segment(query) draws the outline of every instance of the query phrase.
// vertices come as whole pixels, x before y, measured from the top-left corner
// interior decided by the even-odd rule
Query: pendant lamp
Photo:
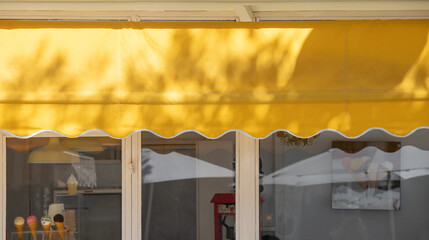
[[[98,140],[91,138],[81,137],[83,138],[65,138],[61,140],[61,145],[67,148],[72,149],[79,152],[103,151],[104,149],[103,145]]]
[[[52,163],[72,163],[79,162],[80,158],[78,153],[65,147],[61,145],[58,138],[50,138],[48,144],[38,149],[31,152],[29,156],[28,163],[41,163],[45,164]]]

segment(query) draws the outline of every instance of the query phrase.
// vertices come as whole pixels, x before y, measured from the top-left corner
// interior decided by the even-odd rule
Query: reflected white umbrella
[[[413,146],[406,146],[401,149],[401,170],[394,172],[399,176],[404,179],[408,179],[422,176],[429,175],[429,151],[419,149]]]
[[[346,171],[340,159],[336,159],[332,157],[334,151],[342,151],[338,149],[332,149],[328,151],[308,158],[279,170],[263,178],[263,185],[276,184],[298,186],[303,186],[344,182],[358,182],[362,180],[356,174]],[[350,159],[362,158],[365,152],[371,153],[369,158],[361,161],[370,161],[367,165],[366,173],[377,175],[381,173],[391,172],[405,179],[427,175],[429,175],[429,151],[422,150],[413,146],[406,146],[395,152],[391,153],[382,151],[374,147],[367,147],[357,153],[351,154],[341,153]]]
[[[232,170],[207,162],[197,158],[184,155],[176,152],[172,152],[167,154],[159,154],[148,148],[142,148],[142,173],[143,183],[154,183],[189,179],[204,178],[222,178],[233,177],[234,173]]]
[[[264,177],[263,182],[264,185],[275,184],[287,185],[300,186],[304,186],[308,185],[330,183],[332,180],[332,162],[331,153],[328,151],[308,158],[281,169]]]

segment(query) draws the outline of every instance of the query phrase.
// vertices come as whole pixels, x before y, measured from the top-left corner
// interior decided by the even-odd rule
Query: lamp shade
[[[48,144],[38,149],[31,152],[29,156],[28,162],[31,163],[72,163],[79,162],[80,158],[78,153],[65,147],[61,145],[58,138],[50,138]]]

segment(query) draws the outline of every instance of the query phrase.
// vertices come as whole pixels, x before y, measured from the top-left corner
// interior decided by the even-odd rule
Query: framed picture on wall
[[[401,166],[400,142],[342,141],[333,141],[331,153],[332,159],[332,209],[356,209],[379,210],[400,210],[401,180],[398,174]]]

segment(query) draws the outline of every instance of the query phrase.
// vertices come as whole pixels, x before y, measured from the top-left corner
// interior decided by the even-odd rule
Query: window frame
[[[243,132],[237,131],[235,143],[236,149],[235,153],[236,165],[236,239],[241,240],[259,240],[259,165],[259,139],[256,139]],[[141,240],[142,235],[141,222],[141,209],[142,205],[141,192],[142,185],[141,178],[141,132],[136,132],[122,139],[122,240]],[[0,240],[6,240],[6,194],[7,190],[6,179],[7,175],[6,166],[6,139],[15,137],[5,133],[0,133],[0,230]],[[79,137],[104,137],[109,136],[101,132],[88,132]],[[63,137],[61,134],[53,132],[44,132],[37,135],[37,137]]]
[[[0,240],[5,240],[6,238],[6,184],[6,135],[2,133],[1,135],[0,133],[0,231],[1,235],[0,236]]]
[[[199,2],[195,1],[187,2],[180,1],[174,2],[165,1],[151,2],[144,2],[130,1],[126,2],[114,1],[99,1],[95,2],[87,1],[71,2],[42,0],[37,2],[20,0],[16,1],[0,1],[0,19],[55,20],[78,20],[101,21],[115,20],[130,21],[247,21],[273,20],[277,21],[292,20],[339,20],[390,19],[428,19],[429,3],[421,1],[394,1],[376,2],[352,1],[345,3],[338,1],[305,2],[295,1],[252,1],[244,2],[240,1],[216,2]]]

